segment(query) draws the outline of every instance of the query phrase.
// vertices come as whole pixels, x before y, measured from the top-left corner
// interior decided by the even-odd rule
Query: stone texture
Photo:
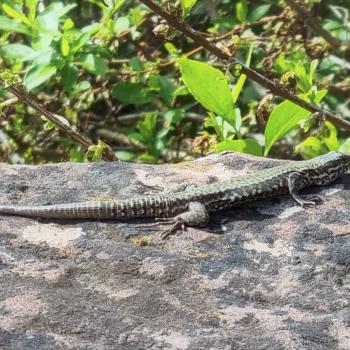
[[[18,217],[0,216],[0,349],[126,349],[233,350],[240,349],[350,349],[349,277],[350,257],[350,208],[349,175],[330,186],[306,191],[319,194],[324,202],[316,208],[305,210],[297,206],[288,196],[253,203],[213,216],[207,229],[190,228],[185,235],[175,235],[163,243],[154,228],[141,227],[152,220],[121,222],[38,220]],[[202,184],[256,171],[281,162],[236,154],[224,153],[187,163],[156,166],[125,163],[65,164],[34,166],[18,166],[0,165],[0,203],[31,205],[129,197],[134,194],[156,192],[155,186],[171,187],[182,182]]]

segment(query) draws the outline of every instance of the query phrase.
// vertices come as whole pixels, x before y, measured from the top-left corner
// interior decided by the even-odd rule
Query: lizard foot
[[[177,230],[181,228],[181,229],[184,234],[186,226],[204,226],[208,223],[209,215],[205,207],[202,203],[198,202],[189,202],[188,210],[178,215],[173,218],[163,218],[157,219],[161,222],[167,224],[171,224],[172,226],[166,230],[161,233],[161,239],[163,240],[172,234],[176,233]]]
[[[156,227],[163,225],[172,225],[171,227],[165,230],[161,231],[161,232],[160,236],[162,240],[166,239],[169,236],[177,232],[177,230],[181,228],[183,233],[184,231],[185,233],[185,224],[180,218],[174,217],[172,218],[155,218],[156,222],[154,223],[138,225],[137,228],[147,228],[145,229]]]
[[[288,185],[289,191],[291,195],[298,204],[304,208],[312,207],[316,206],[317,203],[322,202],[321,198],[317,196],[312,195],[306,196],[304,196],[305,200],[298,195],[298,191],[308,185],[308,183],[305,176],[302,172],[298,172],[296,171],[289,174],[288,179]]]
[[[144,224],[136,225],[137,228],[148,228],[155,227],[168,224],[174,224],[175,222],[175,218],[173,217],[169,218],[163,217],[158,217],[160,218],[155,218],[155,222],[154,223],[150,223]]]
[[[190,202],[188,206],[188,210],[173,217],[168,218],[164,217],[156,218],[156,223],[146,224],[137,227],[149,228],[163,225],[172,225],[165,230],[161,232],[160,236],[162,240],[166,239],[166,238],[175,233],[180,229],[184,233],[187,226],[205,226],[209,219],[209,215],[205,207],[202,203],[198,202]]]
[[[303,196],[303,198],[297,196],[296,200],[303,208],[307,208],[314,207],[318,204],[322,203],[323,202],[321,198],[319,196],[311,195],[306,195],[308,196]]]
[[[183,234],[185,231],[185,223],[180,219],[175,219],[177,220],[173,220],[173,225],[169,228],[161,232],[160,237],[163,241],[164,240],[169,236],[175,233],[181,228]]]

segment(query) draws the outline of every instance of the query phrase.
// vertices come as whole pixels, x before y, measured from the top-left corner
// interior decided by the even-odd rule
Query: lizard
[[[184,230],[186,226],[204,226],[208,223],[210,214],[219,211],[225,210],[252,201],[281,195],[289,193],[299,205],[304,207],[315,206],[320,197],[302,198],[298,193],[301,189],[313,185],[327,185],[346,173],[350,168],[350,153],[333,151],[309,160],[297,161],[292,161],[286,164],[264,169],[248,175],[234,177],[228,180],[170,193],[165,193],[136,196],[126,199],[37,206],[10,206],[4,205],[0,206],[0,214],[25,216],[26,217],[66,219],[127,219],[147,217],[156,218],[156,223],[170,226],[160,234],[163,239],[180,229]]]

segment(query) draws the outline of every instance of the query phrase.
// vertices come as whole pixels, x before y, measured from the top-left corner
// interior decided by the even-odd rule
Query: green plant
[[[35,0],[2,0],[0,7],[0,61],[2,85],[0,89],[0,152],[0,159],[19,162],[67,161],[100,161],[111,146],[115,155],[122,159],[152,162],[179,161],[212,152],[237,151],[258,155],[286,157],[300,156],[307,158],[335,149],[348,149],[347,133],[336,129],[326,113],[317,115],[307,110],[292,95],[319,106],[318,111],[349,113],[349,49],[347,43],[349,36],[349,23],[337,13],[347,9],[342,1],[324,2],[321,8],[316,1],[304,4],[316,13],[328,35],[314,31],[297,11],[289,9],[279,0],[256,2],[244,0],[233,3],[222,0],[214,3],[210,15],[203,1],[152,1],[172,16],[173,22],[165,22],[160,11],[156,16],[147,5],[151,1],[97,0],[82,1],[78,0],[57,0],[50,2]],[[52,111],[67,128],[59,128],[51,118],[40,118],[40,112],[22,104],[6,91],[10,85],[21,83],[44,108]],[[199,35],[221,51],[203,50],[195,39]],[[261,73],[268,83],[259,87],[246,67]],[[190,38],[182,28],[187,25],[195,36]],[[235,63],[223,60],[225,54],[234,56]],[[328,11],[331,5],[338,5],[339,11]],[[81,133],[75,138],[71,137],[72,132]],[[175,25],[174,19],[179,19],[180,27]]]

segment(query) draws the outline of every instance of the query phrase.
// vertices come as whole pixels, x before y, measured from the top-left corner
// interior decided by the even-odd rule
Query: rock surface
[[[210,350],[263,349],[350,349],[350,279],[349,275],[350,259],[350,176],[345,176],[330,186],[306,191],[319,194],[324,202],[315,208],[305,210],[297,206],[288,196],[249,204],[214,216],[206,229],[190,228],[185,235],[176,235],[162,242],[155,230],[139,226],[146,221],[117,222],[40,220],[0,215],[0,349],[126,349],[206,349]],[[170,187],[183,182],[202,184],[256,171],[262,168],[277,165],[281,162],[235,154],[225,153],[182,164],[154,166],[125,163],[63,164],[36,166],[11,166],[0,163],[0,204],[48,204],[116,198],[157,191],[154,186]]]

